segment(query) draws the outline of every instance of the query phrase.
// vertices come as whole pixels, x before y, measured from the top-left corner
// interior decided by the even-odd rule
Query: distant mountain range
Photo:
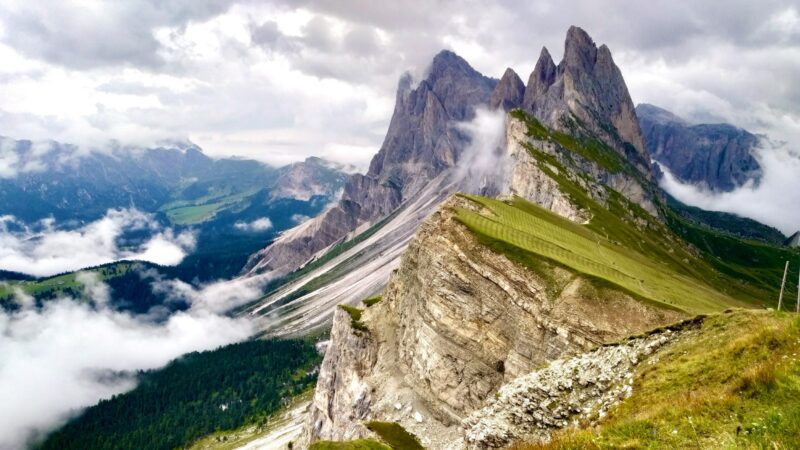
[[[348,176],[346,167],[315,157],[282,167],[273,167],[257,161],[233,158],[213,159],[204,154],[198,146],[185,143],[175,143],[150,149],[114,148],[103,151],[85,152],[75,146],[54,142],[37,143],[0,137],[4,165],[0,177],[0,215],[11,215],[26,223],[53,217],[57,229],[73,229],[103,217],[109,209],[132,208],[154,214],[158,221],[177,230],[192,229],[197,232],[197,246],[178,267],[169,269],[173,275],[188,281],[200,281],[231,277],[239,273],[248,256],[271,241],[274,236],[320,213],[337,198]]]
[[[644,136],[648,152],[655,161],[669,169],[674,176],[685,183],[698,184],[715,191],[730,191],[750,181],[758,182],[761,175],[761,168],[752,151],[760,144],[762,138],[747,131],[728,124],[692,124],[664,109],[648,104],[640,104],[635,108]]]
[[[181,143],[146,149],[115,148],[87,153],[73,146],[56,142],[37,143],[0,137],[3,158],[10,163],[0,177],[0,210],[27,222],[53,216],[57,220],[92,220],[102,216],[110,208],[135,208],[149,212],[163,212],[172,223],[185,224],[205,222],[221,211],[242,208],[257,198],[262,202],[283,198],[308,201],[315,197],[333,198],[343,185],[346,175],[335,164],[313,157],[302,162],[279,168],[272,167],[258,161],[232,158],[212,159],[193,144]]]

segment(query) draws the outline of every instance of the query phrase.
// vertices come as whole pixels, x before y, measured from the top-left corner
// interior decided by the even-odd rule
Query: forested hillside
[[[291,398],[313,385],[316,379],[315,368],[320,358],[311,342],[298,340],[280,340],[270,341],[256,340],[226,346],[213,351],[191,353],[172,362],[163,369],[141,373],[138,387],[131,391],[114,397],[88,409],[37,447],[42,450],[127,449],[133,450],[182,448],[200,437],[218,430],[232,429],[247,423],[259,423]]]

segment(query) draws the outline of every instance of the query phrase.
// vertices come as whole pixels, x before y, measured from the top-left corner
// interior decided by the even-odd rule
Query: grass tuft
[[[309,448],[309,450],[392,450],[392,448],[375,440],[369,439],[359,439],[357,440],[340,442],[332,441],[318,441],[312,444]]]
[[[375,433],[394,450],[425,450],[419,441],[416,436],[410,433],[397,423],[391,422],[372,421],[366,423],[366,427]]]
[[[352,306],[346,305],[338,305],[341,309],[348,313],[351,319],[351,327],[356,330],[365,332],[369,331],[367,327],[361,321],[363,310]]]
[[[362,300],[362,302],[366,307],[370,307],[380,302],[381,300],[381,295],[377,295],[372,297]]]

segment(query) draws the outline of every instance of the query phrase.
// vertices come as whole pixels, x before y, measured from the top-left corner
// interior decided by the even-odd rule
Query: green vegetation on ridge
[[[365,424],[367,428],[375,433],[394,450],[424,450],[417,437],[405,430],[399,423],[392,422],[371,421]]]
[[[677,271],[665,264],[656,263],[646,256],[628,247],[610,240],[587,227],[574,223],[538,206],[519,198],[507,203],[483,197],[470,196],[469,199],[490,210],[492,214],[480,214],[464,209],[457,210],[457,217],[488,246],[508,254],[510,250],[497,244],[509,244],[514,248],[541,256],[581,273],[610,282],[638,296],[691,314],[706,313],[723,309],[735,301],[699,281]]]
[[[339,442],[337,441],[318,441],[312,444],[309,448],[309,450],[394,450],[390,447],[373,439],[358,439],[356,440]]]
[[[617,248],[636,253],[644,259],[680,276],[685,276],[732,299],[749,304],[776,304],[785,260],[800,261],[800,252],[759,242],[745,240],[738,236],[709,228],[683,217],[662,200],[660,191],[646,180],[623,158],[612,149],[591,139],[573,139],[563,146],[559,157],[536,148],[537,139],[554,141],[554,133],[522,111],[514,110],[511,116],[526,123],[528,136],[533,141],[523,143],[542,171],[559,184],[559,189],[568,196],[571,202],[591,214],[591,221],[583,226],[558,218],[562,225],[575,230],[574,225],[592,231]],[[624,171],[638,181],[659,210],[666,224],[606,185],[602,204],[582,187],[592,180],[579,170],[570,170],[560,160],[575,162],[576,158],[589,160],[603,166],[599,161],[605,158],[614,159],[625,167]],[[536,211],[538,207],[529,208],[525,202],[516,202],[514,207]],[[789,279],[787,289],[796,289],[796,280]],[[594,151],[587,151],[585,147],[590,144]]]
[[[334,441],[319,441],[312,444],[309,449],[312,450],[424,450],[417,437],[405,430],[400,424],[393,422],[369,421],[365,425],[368,429],[376,434],[382,442],[372,439],[362,439],[338,442]]]

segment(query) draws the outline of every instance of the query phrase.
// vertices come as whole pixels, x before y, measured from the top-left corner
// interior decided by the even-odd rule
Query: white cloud
[[[175,233],[171,228],[163,229],[150,215],[134,209],[109,210],[103,218],[72,230],[57,229],[53,219],[41,220],[37,229],[19,223],[9,216],[0,222],[0,269],[9,270],[39,276],[46,276],[125,259],[149,261],[161,265],[177,265],[195,246],[195,236],[190,232]],[[119,239],[128,231],[146,229],[151,235],[146,241],[131,248],[120,248]]]
[[[510,65],[526,80],[543,44],[557,57],[562,53],[565,29],[574,24],[582,26],[599,42],[608,43],[630,86],[634,100],[663,106],[685,116],[712,114],[755,132],[767,132],[781,138],[800,136],[799,86],[793,82],[800,73],[800,36],[797,5],[790,0],[774,0],[718,5],[692,1],[658,0],[634,5],[601,5],[591,0],[521,2],[505,0],[496,2],[411,0],[398,5],[360,1],[177,1],[162,9],[145,0],[120,4],[70,0],[45,2],[3,2],[0,11],[0,73],[0,126],[13,137],[99,144],[110,138],[139,146],[164,138],[190,138],[212,155],[239,154],[282,165],[315,154],[363,166],[380,145],[391,113],[397,80],[404,70],[421,71],[439,49],[450,47],[487,75],[498,76]]]
[[[504,185],[497,185],[498,181],[503,183],[507,181],[506,173],[508,166],[507,155],[505,149],[506,113],[501,109],[493,111],[479,108],[471,121],[458,124],[459,128],[465,132],[470,138],[470,143],[465,150],[454,171],[454,175],[461,183],[459,190],[474,193],[492,194],[504,191]]]
[[[663,166],[664,176],[660,183],[663,188],[677,199],[687,204],[709,210],[728,212],[751,218],[774,227],[788,235],[800,230],[800,175],[800,155],[793,153],[784,145],[773,145],[772,147],[757,149],[755,155],[763,169],[763,177],[757,185],[751,182],[730,192],[715,193],[694,185],[681,183]]]
[[[299,224],[311,219],[309,216],[300,214],[292,214],[291,219],[295,224]]]
[[[237,222],[233,225],[236,229],[244,231],[257,232],[265,231],[270,229],[274,226],[271,221],[268,217],[264,217],[256,219],[250,222]]]
[[[132,374],[139,370],[158,368],[177,356],[193,351],[210,349],[245,339],[254,332],[253,324],[244,318],[237,319],[218,314],[223,308],[254,298],[259,293],[256,288],[246,289],[211,284],[200,290],[192,290],[192,304],[187,311],[176,313],[161,322],[150,322],[146,316],[136,316],[112,310],[107,306],[109,290],[94,274],[85,273],[78,276],[94,302],[82,302],[66,298],[49,301],[40,309],[35,309],[30,298],[17,313],[0,310],[0,391],[0,450],[22,449],[30,440],[59,426],[80,409],[94,404],[99,400],[131,389],[136,385]]]

